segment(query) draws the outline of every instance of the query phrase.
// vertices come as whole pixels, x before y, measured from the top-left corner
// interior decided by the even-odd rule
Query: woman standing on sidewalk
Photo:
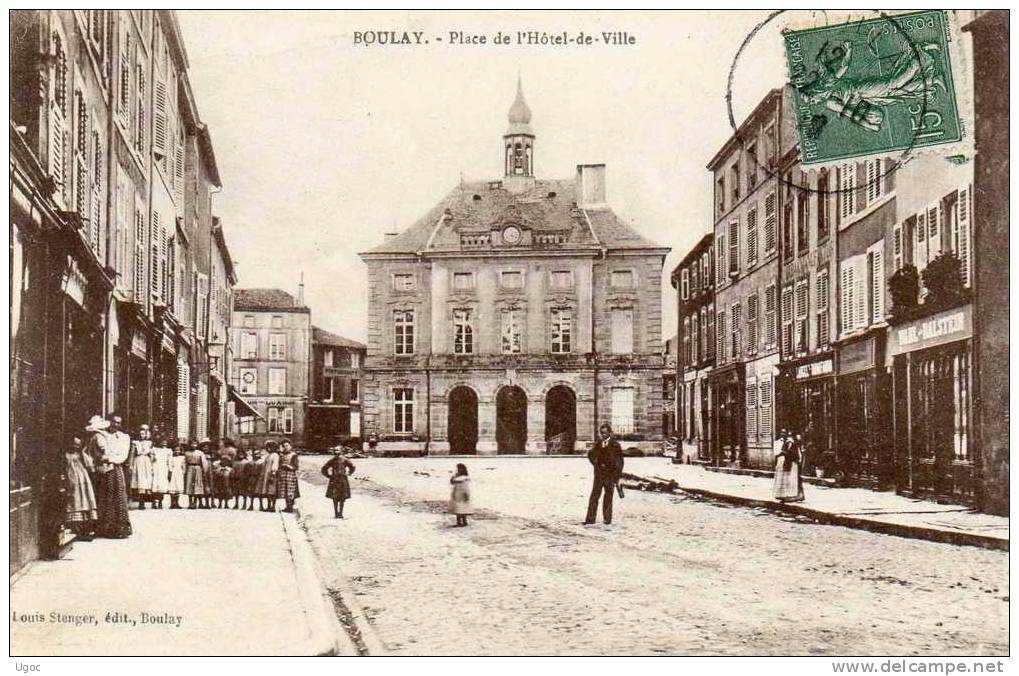
[[[300,458],[288,440],[284,440],[281,445],[282,449],[277,484],[277,496],[285,500],[284,512],[293,512],[295,499],[300,497],[297,472]]]
[[[334,518],[343,518],[343,508],[345,501],[351,497],[351,491],[348,476],[354,473],[355,467],[350,460],[343,455],[344,447],[337,446],[332,449],[334,454],[332,458],[323,466],[321,471],[329,480],[326,493],[326,497],[332,500],[334,509]]]
[[[783,429],[780,435],[780,449],[776,456],[776,460],[774,476],[774,497],[781,502],[796,502],[804,500],[804,496],[800,474],[800,467],[802,460],[801,443],[794,439],[787,429]]]
[[[457,518],[456,527],[467,527],[467,516],[473,514],[473,508],[471,502],[470,480],[466,466],[462,463],[457,463],[455,474],[450,478],[451,488],[450,510]]]
[[[96,535],[100,537],[113,538],[125,538],[133,534],[128,514],[128,498],[123,466],[127,459],[129,444],[115,443],[107,431],[112,423],[97,416],[93,416],[85,430],[93,433],[88,449],[93,458],[95,468],[97,515]],[[119,416],[110,416],[119,420]]]
[[[186,468],[184,481],[185,491],[188,497],[188,509],[194,509],[198,508],[206,493],[205,477],[203,467],[205,463],[204,454],[198,446],[192,442],[192,447],[184,455]],[[211,491],[211,485],[207,489]]]
[[[153,475],[152,446],[150,425],[142,424],[138,431],[138,438],[132,442],[133,458],[131,462],[130,481],[131,494],[138,503],[138,509],[145,509],[146,503],[151,500],[150,495],[152,491]]]
[[[65,453],[65,472],[67,496],[66,519],[72,531],[83,541],[91,540],[97,517],[97,503],[88,470],[92,465],[91,458],[83,452],[83,444],[81,436],[76,434],[72,438],[69,446]]]

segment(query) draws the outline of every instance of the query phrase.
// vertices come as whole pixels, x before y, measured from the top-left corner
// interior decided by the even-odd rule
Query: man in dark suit
[[[612,520],[613,493],[620,478],[624,464],[622,450],[619,444],[613,437],[610,425],[606,423],[599,427],[600,438],[588,453],[588,458],[594,469],[593,483],[584,525],[594,524],[600,495],[604,492],[604,497],[602,501],[604,524],[610,524]]]

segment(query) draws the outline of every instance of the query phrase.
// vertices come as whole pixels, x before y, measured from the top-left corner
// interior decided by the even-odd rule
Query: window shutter
[[[161,286],[159,277],[160,273],[160,265],[159,252],[161,247],[160,238],[160,220],[158,211],[153,210],[151,216],[151,230],[150,249],[151,255],[149,265],[150,293],[154,298],[158,298]]]
[[[702,306],[700,309],[700,319],[699,350],[698,357],[702,360],[707,358],[711,349],[707,342],[708,340],[708,314],[706,306]]]
[[[738,357],[741,351],[741,331],[743,319],[742,316],[742,302],[738,301],[731,304],[732,340],[732,354],[734,358]]]
[[[717,353],[717,359],[721,362],[726,361],[726,326],[727,320],[725,310],[720,310],[717,314],[716,331]]]
[[[884,267],[882,246],[884,242],[880,242],[873,250],[871,259],[872,265],[871,276],[873,303],[871,321],[874,323],[878,323],[884,320]]]
[[[758,389],[756,380],[752,379],[748,379],[745,386],[746,412],[746,433],[748,438],[755,440],[758,436],[757,413],[757,395]]]
[[[772,382],[769,377],[760,381],[759,386],[759,408],[758,423],[760,436],[768,438],[772,437]]]
[[[190,370],[187,361],[177,361],[177,437],[186,440],[189,436],[190,396]]]
[[[843,164],[840,170],[841,185],[840,186],[840,213],[843,220],[855,213],[856,163]]]
[[[167,105],[167,93],[165,81],[156,80],[154,86],[155,101],[154,102],[154,135],[153,139],[154,145],[153,152],[158,156],[165,158],[168,153],[168,128]]]
[[[853,316],[854,280],[852,261],[844,261],[841,263],[840,292],[841,299],[840,306],[840,313],[841,333],[844,334],[851,332],[854,323]]]
[[[134,286],[135,302],[144,304],[146,281],[145,265],[146,237],[146,226],[144,213],[140,207],[136,207],[135,216],[135,237]]]
[[[733,221],[729,223],[728,237],[729,235],[729,269],[730,273],[738,272],[739,266],[739,221]]]
[[[184,148],[182,143],[178,143],[175,147],[174,169],[175,179],[174,187],[179,208],[183,208],[182,200],[183,192],[184,170]]]
[[[969,188],[963,188],[959,190],[956,206],[957,211],[956,218],[956,226],[958,230],[958,256],[960,260],[963,283],[968,287],[971,283],[970,274],[971,262],[970,264],[971,248],[970,240],[971,232],[970,204],[971,202]]]
[[[854,328],[860,328],[867,326],[867,288],[868,274],[866,269],[867,261],[867,256],[861,255],[856,257],[854,273],[854,297],[853,301],[854,313]]]
[[[903,229],[901,224],[898,224],[893,227],[893,267],[894,271],[900,270],[903,266]]]
[[[764,233],[765,255],[775,250],[776,243],[776,197],[774,192],[770,192],[765,199],[765,216]]]
[[[751,267],[756,264],[758,257],[758,243],[757,220],[757,208],[755,207],[748,212],[747,223],[747,266]]]
[[[746,338],[747,346],[747,350],[752,353],[757,352],[758,344],[759,298],[756,293],[748,297],[747,302],[747,333]]]
[[[942,251],[941,240],[941,235],[939,205],[935,204],[928,207],[927,211],[928,241],[928,262],[936,257]]]
[[[121,33],[120,40],[119,69],[120,84],[118,102],[118,114],[123,122],[127,123],[130,111],[131,71],[131,34],[126,22],[121,17]]]
[[[776,309],[776,288],[773,283],[765,288],[765,308],[766,328],[765,343],[770,346],[775,344],[777,327]]]
[[[725,263],[726,250],[725,241],[725,234],[720,234],[717,239],[716,249],[717,255],[716,280],[716,284],[720,282],[725,276],[727,269]]]
[[[867,174],[867,184],[866,189],[868,205],[873,203],[882,195],[882,189],[881,160],[877,159],[866,162]]]

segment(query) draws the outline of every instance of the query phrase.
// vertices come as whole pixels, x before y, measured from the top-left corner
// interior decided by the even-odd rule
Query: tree
[[[889,290],[892,300],[891,314],[894,319],[904,319],[914,312],[918,304],[919,288],[919,274],[914,265],[907,264],[895,272],[889,280]]]
[[[922,274],[923,285],[929,292],[924,304],[929,306],[933,309],[952,306],[963,300],[966,293],[960,260],[953,252],[945,251],[930,261]]]

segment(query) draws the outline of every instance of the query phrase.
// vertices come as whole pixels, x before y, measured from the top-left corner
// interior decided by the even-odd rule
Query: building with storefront
[[[780,241],[779,216],[786,207],[779,170],[795,152],[796,137],[789,93],[776,89],[769,92],[707,165],[714,178],[715,323],[716,341],[715,366],[709,377],[709,394],[711,457],[714,462],[761,468],[772,466],[774,430],[774,385],[779,359],[778,329],[779,317],[778,297]]]
[[[710,390],[708,386],[708,377],[715,363],[716,338],[715,333],[714,277],[714,233],[707,233],[672,271],[670,278],[672,287],[676,289],[678,306],[677,319],[677,433],[680,438],[680,455],[684,458],[710,459],[711,419]]]
[[[519,88],[509,113],[509,127],[496,147],[504,162],[504,177],[491,181],[461,182],[426,215],[401,234],[361,255],[368,269],[369,333],[363,389],[366,432],[375,432],[382,453],[478,454],[493,453],[571,453],[592,443],[599,422],[611,423],[624,446],[660,453],[662,437],[661,271],[667,249],[647,240],[612,212],[607,202],[605,165],[579,165],[574,180],[537,179],[533,152],[537,138],[530,125],[531,113]]]
[[[269,439],[289,439],[298,449],[305,446],[306,419],[311,369],[312,341],[311,312],[303,303],[301,292],[296,299],[284,290],[269,288],[235,288],[234,292],[232,318],[229,333],[233,342],[232,381],[240,398],[257,412],[257,416],[237,416],[236,430],[229,435],[246,448],[260,447]]]
[[[312,332],[312,369],[306,440],[308,450],[323,451],[340,444],[360,449],[362,439],[361,410],[361,371],[366,354],[366,345],[314,326]]]
[[[188,231],[184,145],[203,135],[201,159],[213,181],[194,189],[205,193],[197,201],[211,209],[210,186],[220,186],[207,130],[200,123],[187,80],[187,58],[173,11],[129,10],[32,10],[12,12],[10,137],[11,205],[11,317],[12,323],[11,440],[11,572],[38,555],[57,556],[73,538],[62,528],[61,451],[92,415],[120,412],[130,433],[143,423],[155,425],[171,437],[190,433],[190,398],[182,408],[181,393],[190,389],[180,367],[208,349],[195,342],[195,308],[201,305],[191,282],[195,274],[194,244],[210,231]]]

